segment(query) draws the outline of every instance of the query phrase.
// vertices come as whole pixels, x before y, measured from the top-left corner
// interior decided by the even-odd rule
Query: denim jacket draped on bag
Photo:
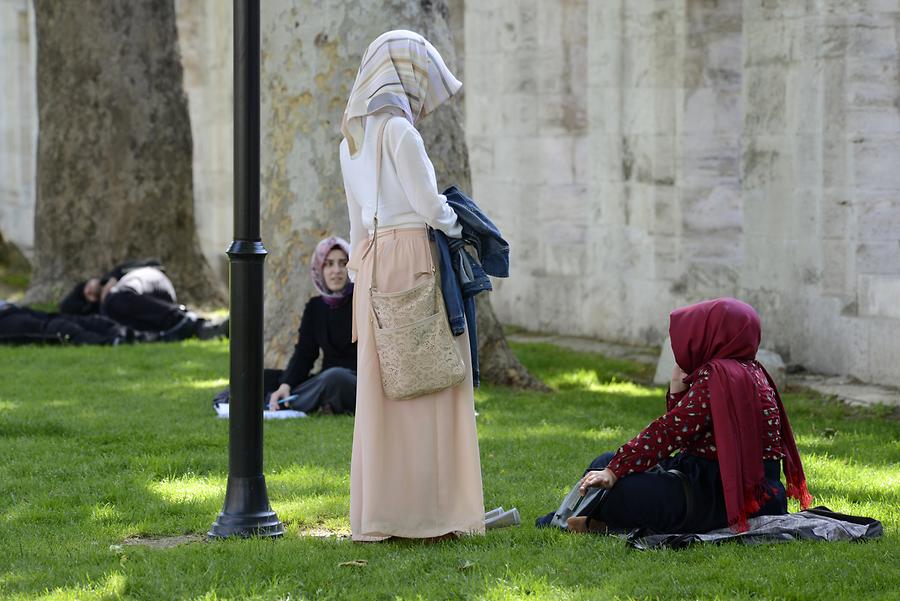
[[[476,387],[480,385],[475,297],[479,292],[493,290],[489,277],[509,277],[509,245],[502,237],[498,229],[473,200],[454,187],[450,187],[444,193],[450,206],[456,213],[462,228],[462,239],[449,238],[441,231],[431,230],[440,256],[441,272],[441,287],[451,330],[455,336],[462,335],[467,325],[472,359],[473,382]]]

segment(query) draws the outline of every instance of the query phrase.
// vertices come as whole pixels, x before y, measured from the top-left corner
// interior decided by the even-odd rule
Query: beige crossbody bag
[[[434,258],[429,248],[431,271],[424,280],[407,290],[389,293],[379,292],[377,282],[378,212],[380,196],[380,173],[384,130],[388,120],[381,124],[378,134],[376,152],[376,205],[374,218],[373,257],[372,277],[369,292],[370,308],[384,392],[388,398],[396,400],[411,399],[443,390],[458,384],[465,379],[465,367],[450,330],[443,300],[435,274]]]

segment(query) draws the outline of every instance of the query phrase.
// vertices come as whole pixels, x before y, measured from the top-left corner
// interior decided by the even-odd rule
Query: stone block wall
[[[826,372],[853,374],[863,379],[900,384],[900,165],[900,82],[898,70],[898,2],[827,0],[783,3],[753,0],[488,1],[466,6],[467,119],[475,197],[494,215],[513,246],[511,279],[498,282],[493,300],[501,320],[531,329],[658,344],[665,338],[668,312],[678,305],[720,295],[734,295],[752,302],[763,316],[765,344],[797,363]]]
[[[188,96],[193,144],[193,169],[195,217],[200,244],[206,259],[223,281],[227,281],[228,267],[225,251],[233,237],[233,130],[232,125],[233,103],[233,24],[231,3],[218,0],[176,0],[177,22],[184,74],[184,85]]]
[[[35,75],[34,11],[30,0],[1,0],[0,5],[0,231],[5,239],[13,242],[30,258],[34,240],[35,167],[37,135],[37,117]]]

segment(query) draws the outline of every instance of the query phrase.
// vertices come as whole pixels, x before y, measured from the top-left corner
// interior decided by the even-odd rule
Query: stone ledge
[[[852,406],[862,406],[885,405],[895,407],[900,407],[900,390],[894,388],[861,382],[852,377],[844,376],[829,376],[817,374],[804,373],[789,375],[788,385],[807,388],[826,396],[833,397],[840,401]]]

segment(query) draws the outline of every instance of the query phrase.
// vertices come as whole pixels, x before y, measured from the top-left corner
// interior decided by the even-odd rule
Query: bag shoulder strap
[[[377,136],[376,145],[375,175],[376,201],[375,211],[373,220],[374,224],[373,245],[373,263],[372,278],[370,283],[369,292],[377,291],[377,283],[376,279],[377,265],[378,223],[378,210],[380,202],[380,182],[383,148],[383,141],[385,128],[393,116],[389,114],[379,127]]]
[[[378,211],[381,193],[380,183],[383,149],[384,132],[387,125],[392,118],[403,118],[395,115],[388,115],[379,127],[376,143],[375,177],[376,191],[376,202],[375,211],[373,219],[374,226],[373,243],[370,247],[373,251],[373,264],[372,277],[368,293],[377,292],[377,258],[378,236]],[[432,274],[435,272],[434,257],[429,253]]]

